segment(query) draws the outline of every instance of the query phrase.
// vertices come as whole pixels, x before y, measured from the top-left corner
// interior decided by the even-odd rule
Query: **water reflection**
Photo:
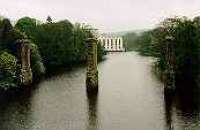
[[[165,105],[164,103],[165,107],[165,116],[166,126],[166,130],[173,130],[173,125],[172,114],[173,114],[172,110],[173,104],[172,105],[173,101],[172,103],[173,99],[173,93],[167,89],[165,89],[164,92],[164,101]]]
[[[3,98],[0,97],[0,119],[0,130],[166,130],[193,130],[200,120],[200,89],[191,83],[183,83],[179,86],[176,95],[170,92],[165,90],[163,94],[162,83],[156,80],[156,79],[151,72],[152,59],[139,56],[134,53],[121,53],[123,54],[108,55],[108,60],[102,63],[99,67],[99,80],[100,90],[98,94],[94,95],[87,95],[84,84],[85,84],[85,75],[86,69],[84,68],[77,69],[70,72],[47,79],[39,84],[37,88],[33,90],[24,91],[23,93]],[[133,67],[127,67],[127,65],[131,66]]]
[[[10,130],[14,128],[16,129],[14,130],[25,130],[30,129],[25,126],[31,126],[33,125],[30,118],[31,118],[31,111],[30,111],[32,106],[31,105],[30,98],[32,94],[32,90],[28,89],[18,92],[3,94],[1,92],[0,103],[0,130]]]
[[[95,94],[89,93],[87,93],[88,110],[88,119],[87,130],[98,130],[98,93],[93,93]]]
[[[183,83],[179,83],[180,86],[177,86],[178,89],[174,92],[171,91],[167,89],[164,90],[165,111],[166,123],[166,129],[169,130],[178,130],[189,129],[193,129],[194,125],[198,125],[199,116],[200,112],[200,94],[199,96],[200,91],[199,87],[193,82],[181,82]]]

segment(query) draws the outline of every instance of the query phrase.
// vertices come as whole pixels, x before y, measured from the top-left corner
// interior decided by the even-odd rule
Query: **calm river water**
[[[153,58],[143,57],[134,52],[128,53],[116,53],[107,55],[107,59],[98,65],[99,75],[99,92],[97,96],[88,97],[86,93],[85,80],[86,70],[84,67],[75,69],[67,73],[49,78],[42,82],[33,89],[24,91],[17,94],[11,94],[0,99],[0,130],[190,130],[197,127],[200,122],[199,113],[200,109],[199,102],[200,98],[196,98],[193,94],[184,95],[183,97],[172,97],[164,94],[163,85],[154,75],[151,71],[151,67],[153,60]]]

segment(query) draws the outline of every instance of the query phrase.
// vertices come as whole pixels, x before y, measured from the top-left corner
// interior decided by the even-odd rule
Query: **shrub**
[[[16,75],[17,61],[16,57],[11,54],[8,53],[4,51],[2,53],[1,51],[0,58],[0,86],[1,90],[2,88],[4,89],[8,89],[8,87],[15,86],[16,84],[15,85],[16,81]]]

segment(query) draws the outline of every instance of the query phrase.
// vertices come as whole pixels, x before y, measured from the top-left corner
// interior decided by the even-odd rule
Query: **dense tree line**
[[[126,47],[127,50],[130,51],[136,51],[140,52],[141,56],[142,55],[148,56],[153,54],[151,54],[152,52],[151,48],[152,50],[150,43],[153,43],[151,42],[152,38],[152,31],[143,31],[145,32],[137,33],[133,32],[125,34],[123,37]]]
[[[13,27],[8,19],[4,19],[0,20],[0,63],[0,89],[7,89],[12,87],[16,87],[19,81],[20,74],[19,76],[18,70],[22,68],[20,68],[20,64],[18,61],[20,60],[18,56],[17,44],[17,40],[26,39],[28,40],[28,45],[31,49],[31,61],[32,69],[34,76],[35,77],[40,75],[44,73],[45,71],[41,58],[41,57],[36,45],[29,40],[27,38],[26,34],[25,34],[21,32],[17,29]]]
[[[44,64],[47,68],[47,70],[52,69],[56,70],[56,67],[62,67],[67,66],[69,67],[74,64],[87,62],[86,61],[87,45],[85,41],[89,35],[87,30],[86,32],[87,25],[82,25],[78,23],[74,24],[74,25],[67,20],[57,21],[59,22],[53,22],[51,18],[52,17],[48,17],[46,23],[42,23],[35,19],[27,17],[23,18],[19,19],[15,26],[15,28],[19,29],[20,31],[25,32],[30,39],[38,46],[43,59]],[[102,47],[98,45],[98,58],[101,59],[104,53]]]
[[[157,70],[161,76],[164,81],[169,78],[166,78],[169,73],[173,73],[175,80],[176,85],[182,82],[189,81],[193,81],[197,83],[199,81],[200,67],[199,69],[200,59],[200,18],[198,17],[191,19],[184,17],[175,17],[173,18],[167,18],[162,22],[155,28],[151,30],[142,33],[132,40],[136,50],[140,52],[141,54],[156,57],[157,61],[156,62],[156,66]]]
[[[43,74],[52,72],[57,70],[62,67],[69,68],[76,64],[81,64],[86,62],[87,46],[85,41],[91,34],[91,32],[87,31],[88,25],[82,25],[78,23],[74,24],[70,23],[68,20],[64,20],[56,22],[52,21],[51,17],[49,15],[45,24],[40,21],[33,18],[28,17],[24,17],[18,20],[14,27],[13,27],[8,19],[1,18],[0,23],[0,88],[8,89],[8,88],[17,86],[18,82],[19,75],[17,75],[17,71],[19,70],[18,66],[18,62],[16,42],[17,39],[28,39],[28,44],[31,50],[31,67],[34,79],[40,78]],[[105,53],[103,49],[98,43],[98,58],[100,61]]]
[[[154,53],[152,49],[153,49],[153,44],[154,46],[153,41],[154,37],[153,34],[154,30],[152,29],[153,30],[149,30],[138,33],[134,32],[124,34],[123,37],[124,42],[126,45],[126,49],[129,51],[136,51],[140,53],[142,55],[149,56],[153,56],[154,54],[152,53]]]
[[[130,33],[125,33],[127,34],[123,35],[123,39],[125,46],[126,50],[129,51],[137,50],[138,46],[137,42],[136,41],[137,37],[138,39],[138,34],[134,32],[128,32]]]
[[[195,80],[199,81],[199,73],[200,67],[199,69],[200,59],[200,27],[199,29],[200,23],[199,18],[197,17],[193,19],[189,19],[185,17],[181,17],[183,18],[169,18],[164,20],[160,25],[160,26],[153,30],[154,32],[154,39],[152,39],[154,44],[153,48],[155,48],[156,55],[155,56],[159,58],[157,64],[160,69],[162,73],[167,71],[171,68],[174,72],[176,83],[182,82],[186,80],[190,81]]]

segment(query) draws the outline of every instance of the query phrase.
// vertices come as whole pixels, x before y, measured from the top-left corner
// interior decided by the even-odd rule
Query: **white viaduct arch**
[[[122,37],[110,36],[100,36],[98,39],[103,47],[104,47],[106,51],[117,52],[125,51],[124,45]]]

